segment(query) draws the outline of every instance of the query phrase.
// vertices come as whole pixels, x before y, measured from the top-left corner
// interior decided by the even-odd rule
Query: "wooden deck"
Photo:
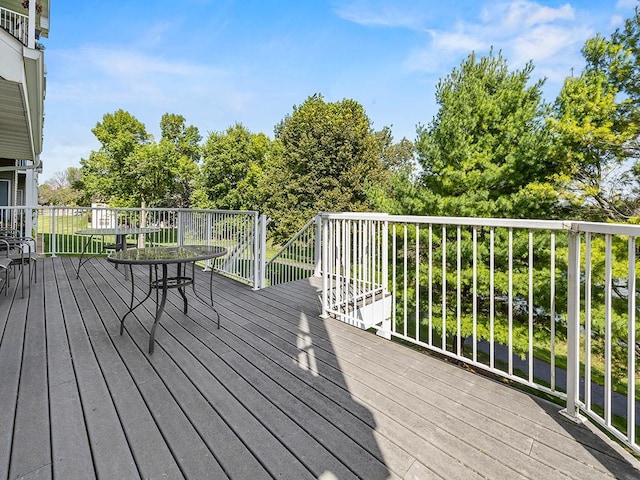
[[[220,276],[214,276],[217,308],[222,315],[221,330],[216,330],[207,307],[191,297],[189,315],[181,314],[179,297],[171,291],[153,357],[147,354],[148,331],[152,322],[153,301],[148,300],[128,320],[123,337],[118,334],[119,316],[126,311],[129,291],[121,273],[102,259],[92,259],[76,280],[73,266],[77,258],[39,259],[38,282],[22,300],[13,280],[8,297],[0,296],[0,478],[117,479],[147,478],[320,479],[480,479],[640,478],[640,462],[590,425],[576,426],[558,415],[558,407],[492,380],[333,320],[319,318],[318,290],[308,281],[256,291]],[[197,274],[204,294],[208,277]],[[136,270],[141,286],[147,272]]]

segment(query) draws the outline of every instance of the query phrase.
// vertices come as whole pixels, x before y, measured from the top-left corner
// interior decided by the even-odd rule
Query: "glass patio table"
[[[225,247],[200,245],[185,245],[181,246],[163,246],[143,248],[125,249],[114,252],[107,257],[108,261],[118,265],[124,265],[129,267],[129,276],[131,280],[131,299],[128,311],[123,315],[120,321],[120,332],[122,336],[125,318],[149,298],[154,289],[156,293],[156,304],[155,319],[150,332],[149,347],[149,353],[153,355],[155,339],[155,332],[162,316],[166,302],[167,293],[169,289],[177,289],[183,300],[183,313],[187,313],[188,306],[184,288],[191,285],[195,296],[204,303],[208,303],[197,293],[195,286],[195,263],[223,256],[227,251]],[[133,265],[149,265],[149,280],[148,291],[145,297],[135,305],[135,278],[133,271]],[[217,328],[220,328],[220,316],[215,308],[213,300],[213,268],[211,272],[209,285],[210,305],[217,318]],[[169,265],[175,265],[175,275],[169,275]],[[191,264],[191,271],[189,276],[187,270],[188,264]],[[158,267],[161,267],[161,275],[158,277]],[[158,291],[162,291],[162,297],[158,298]]]

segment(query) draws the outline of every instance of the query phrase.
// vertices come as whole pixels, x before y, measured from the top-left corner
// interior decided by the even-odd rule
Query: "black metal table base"
[[[81,267],[92,258],[100,255],[106,250],[112,250],[119,251],[127,248],[129,244],[126,241],[126,235],[116,235],[116,242],[113,244],[105,244],[103,235],[102,252],[98,253],[91,253],[87,254],[87,247],[92,241],[95,234],[90,234],[88,238],[85,242],[82,249],[78,264],[76,278],[79,278],[80,274]],[[116,270],[119,265],[115,265]]]
[[[149,345],[149,354],[154,354],[155,337],[155,333],[165,308],[168,290],[173,289],[177,289],[183,300],[183,313],[187,315],[188,309],[188,301],[185,293],[184,288],[191,285],[193,290],[194,296],[203,303],[208,304],[197,292],[195,285],[195,263],[192,263],[192,269],[191,276],[187,276],[185,271],[183,275],[181,262],[177,264],[177,274],[174,276],[168,276],[168,264],[161,264],[162,272],[160,277],[158,277],[158,265],[149,265],[149,288],[145,297],[140,301],[134,305],[135,299],[135,278],[133,274],[133,265],[129,264],[129,276],[131,280],[131,299],[129,309],[122,317],[120,323],[120,335],[122,335],[124,330],[124,324],[126,317],[147,300],[151,295],[152,291],[156,290],[156,303],[155,318],[150,332]],[[217,328],[220,329],[220,314],[216,309],[213,300],[213,269],[211,272],[209,285],[210,301],[210,307],[216,315]],[[157,298],[160,291],[161,297]]]

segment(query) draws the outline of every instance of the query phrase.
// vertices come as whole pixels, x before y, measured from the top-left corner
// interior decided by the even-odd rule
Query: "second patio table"
[[[160,228],[152,227],[117,227],[113,228],[93,228],[78,230],[74,234],[88,237],[83,246],[78,265],[76,278],[79,278],[81,266],[96,255],[89,254],[89,256],[85,257],[87,248],[95,236],[102,236],[102,249],[111,249],[118,251],[127,249],[127,244],[126,237],[129,235],[147,235],[161,231]],[[115,236],[115,244],[105,244],[104,239],[105,236]]]
[[[191,245],[173,246],[126,249],[115,252],[108,256],[107,260],[115,264],[129,265],[131,284],[131,300],[129,309],[121,319],[120,332],[122,336],[125,318],[147,299],[155,288],[156,292],[156,306],[155,319],[150,333],[149,346],[149,353],[153,354],[155,332],[164,310],[168,289],[177,289],[183,299],[183,310],[186,315],[188,306],[184,288],[191,285],[195,296],[202,301],[204,301],[198,294],[195,287],[195,262],[216,258],[226,254],[226,248],[215,246]],[[145,298],[134,305],[135,297],[135,278],[133,271],[133,265],[149,265],[149,288]],[[212,286],[213,274],[212,268],[209,289],[211,307],[217,317],[217,327],[220,327],[220,317],[213,303],[213,290]],[[169,265],[176,265],[176,275],[169,275]],[[187,275],[187,264],[191,264],[191,274]],[[158,301],[158,291],[162,291],[162,298]],[[158,276],[158,266],[162,269],[161,277]]]

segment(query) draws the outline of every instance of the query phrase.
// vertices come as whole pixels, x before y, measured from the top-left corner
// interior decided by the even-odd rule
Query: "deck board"
[[[47,355],[49,387],[50,417],[52,446],[53,472],[57,478],[79,479],[95,477],[95,473],[80,396],[70,353],[60,298],[53,268],[47,268],[43,273],[44,295],[46,307]]]
[[[51,460],[49,414],[46,357],[46,332],[44,324],[44,312],[42,286],[42,282],[32,285],[34,297],[28,304],[24,337],[22,363],[15,422],[14,427],[14,446],[12,450],[12,475],[20,476],[31,474],[36,478],[45,478],[49,476]]]
[[[72,289],[72,284],[78,284],[68,278],[62,263],[56,262],[54,266],[54,273],[58,288],[70,351],[88,433],[94,466],[98,476],[105,478],[135,478],[140,475],[124,431],[114,402],[118,400],[112,397],[95,353],[90,335],[91,331],[83,321],[91,312],[81,312],[76,301],[76,296],[80,296],[84,292]],[[105,348],[104,343],[98,343],[98,348]]]
[[[321,319],[317,278],[257,291],[214,274],[215,305],[222,316],[219,331],[209,307],[189,295],[189,313],[182,314],[182,298],[170,292],[152,357],[146,352],[155,306],[149,299],[127,318],[124,335],[119,335],[119,318],[127,310],[131,292],[122,272],[98,257],[89,261],[77,280],[73,258],[49,258],[38,261],[39,282],[31,286],[25,299],[20,298],[19,281],[13,281],[8,295],[0,300],[0,478],[194,478],[265,479],[269,478],[462,479],[485,478],[640,478],[639,461],[590,425],[575,426],[558,414],[559,407],[481,375],[331,319]],[[209,272],[198,272],[197,291],[207,296]],[[136,286],[144,285],[148,271],[134,268]],[[136,299],[143,299],[145,291],[136,287]]]
[[[15,431],[22,363],[28,304],[22,301],[13,301],[19,297],[20,273],[16,277],[10,279],[10,285],[6,297],[0,297],[7,306],[3,316],[2,342],[0,345],[0,478],[6,478],[12,473],[10,467],[16,472],[22,472],[25,467],[20,459],[11,467],[11,458],[16,458],[13,452],[15,448],[13,438]],[[18,437],[24,442],[24,437],[20,438],[20,431]],[[20,422],[17,427],[20,430]]]
[[[93,347],[119,416],[125,435],[135,453],[135,460],[141,476],[145,478],[157,478],[164,474],[169,478],[180,478],[182,473],[154,417],[174,418],[174,412],[164,412],[162,406],[171,406],[172,402],[162,403],[164,391],[159,388],[149,400],[145,387],[148,383],[156,381],[155,375],[145,372],[146,361],[143,354],[131,348],[116,349],[111,337],[117,330],[117,318],[104,298],[92,282],[83,282],[88,295],[77,295],[76,301],[83,316],[85,325],[94,340]],[[154,397],[160,397],[161,408],[149,408],[150,401],[159,401]],[[67,269],[68,278],[73,282],[79,282],[72,277],[74,272]],[[138,365],[140,368],[131,368],[127,365]],[[136,376],[142,377],[140,382]],[[179,425],[178,432],[182,431]]]

